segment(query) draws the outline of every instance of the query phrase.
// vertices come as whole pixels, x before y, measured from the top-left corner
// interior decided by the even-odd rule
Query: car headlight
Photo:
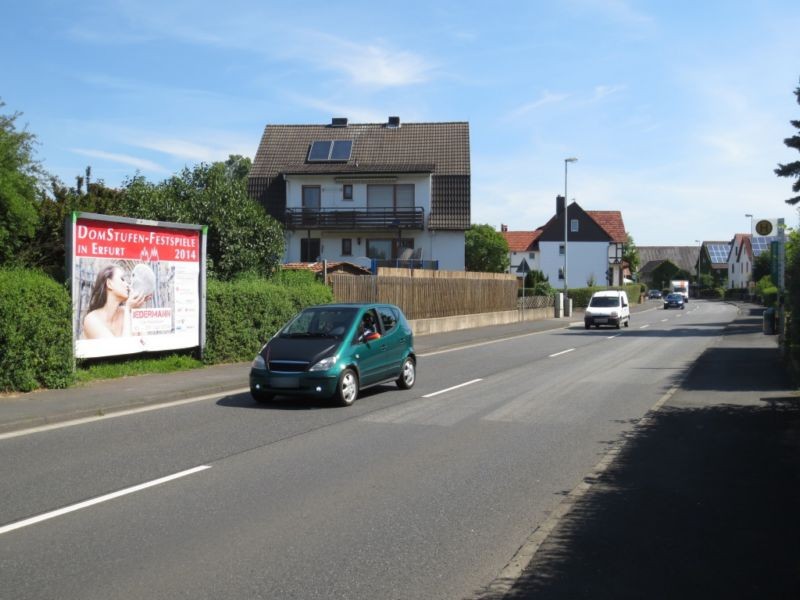
[[[266,370],[266,363],[263,357],[260,353],[255,358],[252,363],[252,368],[257,369]]]
[[[589,317],[594,316],[594,312],[589,309],[586,309],[585,312],[585,316]]]
[[[611,317],[613,318],[617,318],[619,315],[620,314],[616,311],[612,311],[610,314]]]
[[[324,371],[329,369],[334,366],[338,359],[338,355],[334,355],[323,359],[318,362],[311,367],[310,367],[309,371]]]

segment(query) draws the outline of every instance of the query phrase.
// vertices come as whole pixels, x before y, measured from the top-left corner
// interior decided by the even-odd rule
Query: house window
[[[321,252],[320,238],[301,238],[301,259],[300,257],[301,262],[315,262],[319,260]]]
[[[407,249],[413,251],[414,247],[414,240],[411,238],[401,238],[399,239],[370,239],[366,241],[367,255],[368,258],[384,260],[401,258],[403,251]]]
[[[344,184],[342,188],[342,194],[343,200],[353,200],[353,184]]]
[[[579,231],[579,220],[577,219],[571,219],[570,224],[570,231],[574,233]]]
[[[321,186],[302,186],[302,205],[303,209],[314,210],[319,210],[321,205]]]
[[[391,210],[414,209],[414,184],[398,184],[396,185],[367,185],[367,206],[368,210]]]
[[[535,254],[534,252],[530,252],[528,256],[531,259],[535,259]]]
[[[366,241],[367,255],[368,258],[381,260],[390,259],[392,256],[392,240],[388,239],[372,239]]]
[[[342,239],[341,254],[343,256],[352,256],[352,239],[348,238]]]
[[[565,253],[565,248],[564,244],[560,244],[559,247],[559,255],[563,256]]]

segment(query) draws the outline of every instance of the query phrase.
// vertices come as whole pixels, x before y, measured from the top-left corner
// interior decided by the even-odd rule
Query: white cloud
[[[317,31],[303,31],[299,37],[303,42],[302,48],[296,48],[293,52],[295,58],[307,61],[318,67],[344,74],[356,85],[382,88],[408,86],[424,83],[432,78],[436,66],[420,55],[410,51],[390,49],[384,42],[370,42],[358,43]]]
[[[567,99],[570,95],[562,93],[552,93],[546,90],[545,90],[537,100],[520,106],[508,113],[509,114],[505,117],[510,120],[516,119],[529,113],[539,108],[550,104],[559,103]]]
[[[625,90],[628,87],[624,85],[599,85],[594,88],[594,100],[600,100]]]
[[[81,155],[109,161],[134,167],[141,170],[145,171],[163,173],[168,173],[169,170],[158,164],[152,161],[124,154],[107,152],[99,150],[76,148],[71,148],[70,151]]]

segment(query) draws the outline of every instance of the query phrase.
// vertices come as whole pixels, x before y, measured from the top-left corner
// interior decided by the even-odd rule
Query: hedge
[[[627,284],[629,285],[614,287],[606,287],[596,286],[581,288],[570,288],[568,291],[568,297],[572,299],[573,303],[573,308],[583,308],[587,307],[592,295],[596,292],[612,289],[623,290],[627,293],[630,303],[635,304],[640,303],[641,296],[646,288],[646,286],[639,284]]]
[[[329,288],[316,281],[312,273],[297,273],[278,276],[273,280],[248,278],[225,282],[209,280],[207,288],[207,341],[203,359],[207,364],[249,360],[253,358],[264,343],[290,318],[305,306],[332,302],[333,298]]]
[[[71,305],[69,293],[64,287],[42,272],[15,268],[0,268],[0,391],[29,391],[40,387],[57,388],[67,387],[73,380],[71,317]]]

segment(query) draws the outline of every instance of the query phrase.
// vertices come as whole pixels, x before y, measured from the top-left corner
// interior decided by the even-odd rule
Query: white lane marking
[[[463,387],[482,381],[483,380],[479,378],[448,388],[422,396],[424,398],[429,398]]]
[[[607,339],[613,339],[622,335],[620,334],[614,334],[616,335],[608,336]]]
[[[231,395],[249,392],[249,387],[246,387],[200,396],[190,398],[167,403],[160,403],[128,410],[118,411],[107,414],[83,418],[11,432],[0,434],[0,441],[20,436],[43,432],[115,418],[174,407],[215,398],[220,398]]]
[[[575,350],[575,348],[571,348],[554,354],[549,355],[550,358],[556,357],[573,351]]]
[[[0,528],[0,535],[47,520],[73,512],[104,502],[108,501],[183,477],[211,468],[209,465],[203,465],[181,472],[105,495],[33,517],[4,526]]]
[[[664,318],[666,319],[662,319],[661,322],[666,322],[670,319]]]
[[[647,324],[640,326],[639,329],[644,329],[649,327],[649,324]]]

